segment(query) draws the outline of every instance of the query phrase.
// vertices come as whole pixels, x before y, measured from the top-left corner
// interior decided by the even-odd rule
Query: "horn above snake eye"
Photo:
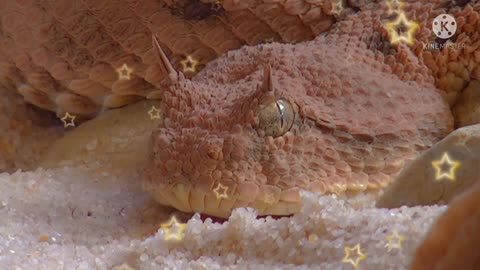
[[[266,106],[278,99],[276,96],[276,92],[273,83],[273,79],[270,65],[268,64],[263,64],[263,73],[262,82],[260,85],[258,90],[255,95],[259,100],[259,103],[265,106]]]
[[[274,92],[273,83],[273,81],[270,64],[264,64],[263,67],[264,74],[263,75],[263,80],[262,85],[261,87],[263,92]]]
[[[178,73],[174,68],[167,57],[165,53],[161,47],[157,37],[155,36],[157,35],[152,35],[152,42],[161,66],[162,70],[167,76],[171,81],[173,78],[177,78]]]
[[[268,64],[264,64],[263,81],[262,79],[261,91],[259,99],[259,108],[257,112],[258,124],[257,129],[262,135],[276,137],[281,136],[291,129],[295,116],[295,112],[291,103],[287,99],[277,97],[277,93],[273,84],[273,78],[270,65]]]

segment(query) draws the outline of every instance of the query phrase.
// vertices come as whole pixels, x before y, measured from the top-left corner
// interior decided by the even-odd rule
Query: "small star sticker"
[[[390,15],[394,13],[398,13],[403,8],[404,4],[404,3],[399,0],[388,0],[390,1],[386,1],[386,5],[388,9],[387,13]]]
[[[309,234],[308,236],[308,240],[310,243],[314,243],[317,242],[318,238],[318,237],[317,235],[313,233],[314,234]]]
[[[183,238],[183,232],[184,232],[186,228],[186,224],[178,222],[178,221],[175,216],[172,216],[168,222],[164,223],[161,224],[161,227],[165,234],[165,240],[175,239],[176,240],[182,240]]]
[[[217,198],[218,199],[222,198],[226,198],[228,197],[227,193],[228,189],[228,186],[225,186],[220,183],[218,183],[216,187],[213,190]]]
[[[211,7],[213,11],[214,10],[216,12],[218,12],[222,7],[222,5],[220,1],[218,0],[214,2]]]
[[[133,73],[133,69],[129,67],[128,66],[127,64],[123,64],[120,68],[117,68],[117,72],[120,80],[130,80],[131,78],[131,74]]]
[[[337,15],[337,16],[341,14],[342,13],[344,9],[343,0],[337,0],[332,3],[332,8],[331,13]]]
[[[75,127],[75,122],[76,116],[74,115],[70,115],[67,111],[64,116],[61,119],[61,120],[64,124],[64,128],[66,128],[70,126]]]
[[[388,247],[388,251],[390,251],[395,248],[397,249],[401,249],[402,241],[406,240],[404,239],[406,238],[402,235],[398,234],[399,233],[395,230],[389,235],[388,235],[385,237],[388,242],[385,246]]]
[[[432,165],[436,171],[436,181],[440,181],[442,178],[446,178],[452,181],[452,182],[455,181],[455,170],[462,164],[458,161],[454,160],[451,159],[449,155],[445,152],[440,160],[438,160],[432,161]],[[449,167],[448,172],[443,171],[447,165]]]
[[[351,66],[354,62],[353,60],[353,56],[352,58],[351,54],[348,53],[346,59],[347,63],[347,67]]]
[[[263,42],[268,43],[273,43],[274,39],[272,37],[265,39],[265,41]]]
[[[404,12],[400,12],[396,20],[388,22],[384,25],[389,33],[391,44],[395,44],[402,41],[411,46],[414,42],[414,35],[415,31],[419,28],[419,24],[415,22],[407,20],[406,16]],[[403,31],[399,34],[397,30],[401,26],[405,27],[408,31]]]
[[[183,68],[183,72],[190,72],[195,73],[196,71],[196,65],[199,63],[189,55],[185,58],[185,59],[180,62]]]
[[[269,204],[273,204],[275,201],[274,195],[272,193],[268,193],[270,194],[267,194],[265,199],[265,203]]]
[[[152,108],[148,111],[148,115],[149,114],[151,119],[153,120],[154,119],[160,119],[160,110],[158,109],[154,106],[152,106]]]
[[[362,260],[366,258],[367,256],[366,254],[362,253],[360,248],[360,244],[358,244],[353,247],[353,248],[348,247],[348,246],[344,248],[345,254],[345,256],[341,262],[350,263],[356,268],[360,262]],[[355,260],[354,261],[351,257],[350,259],[350,252],[353,252],[351,251],[356,251],[357,255]]]

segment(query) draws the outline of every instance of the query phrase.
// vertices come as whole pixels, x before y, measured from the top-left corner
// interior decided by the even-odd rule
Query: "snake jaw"
[[[303,204],[299,201],[294,202],[280,201],[272,193],[268,193],[249,202],[236,197],[219,198],[213,194],[198,192],[193,185],[177,184],[167,187],[155,184],[151,184],[144,182],[144,188],[150,192],[155,200],[161,204],[179,209],[180,211],[192,213],[197,212],[202,213],[216,217],[228,218],[234,208],[241,207],[251,207],[257,210],[258,216],[271,215],[287,215],[297,213]]]

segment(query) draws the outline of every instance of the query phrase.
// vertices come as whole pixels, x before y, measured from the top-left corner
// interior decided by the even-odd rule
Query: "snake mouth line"
[[[213,216],[224,218],[228,218],[233,209],[241,207],[250,207],[254,208],[259,216],[274,215],[288,215],[298,213],[302,205],[301,202],[289,202],[283,201],[267,202],[258,198],[249,202],[233,197],[219,198],[213,193],[205,193],[194,189],[191,184],[178,184],[171,186],[165,186],[160,184],[144,183],[144,189],[148,191],[157,202],[164,205],[173,207],[181,211],[189,213],[193,213],[197,212]]]

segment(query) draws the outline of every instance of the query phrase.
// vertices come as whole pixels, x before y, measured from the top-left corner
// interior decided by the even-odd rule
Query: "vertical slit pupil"
[[[281,108],[279,103],[278,102],[277,100],[276,105],[276,106],[280,114],[281,125],[280,125],[283,130],[284,127],[284,123],[283,110]]]

